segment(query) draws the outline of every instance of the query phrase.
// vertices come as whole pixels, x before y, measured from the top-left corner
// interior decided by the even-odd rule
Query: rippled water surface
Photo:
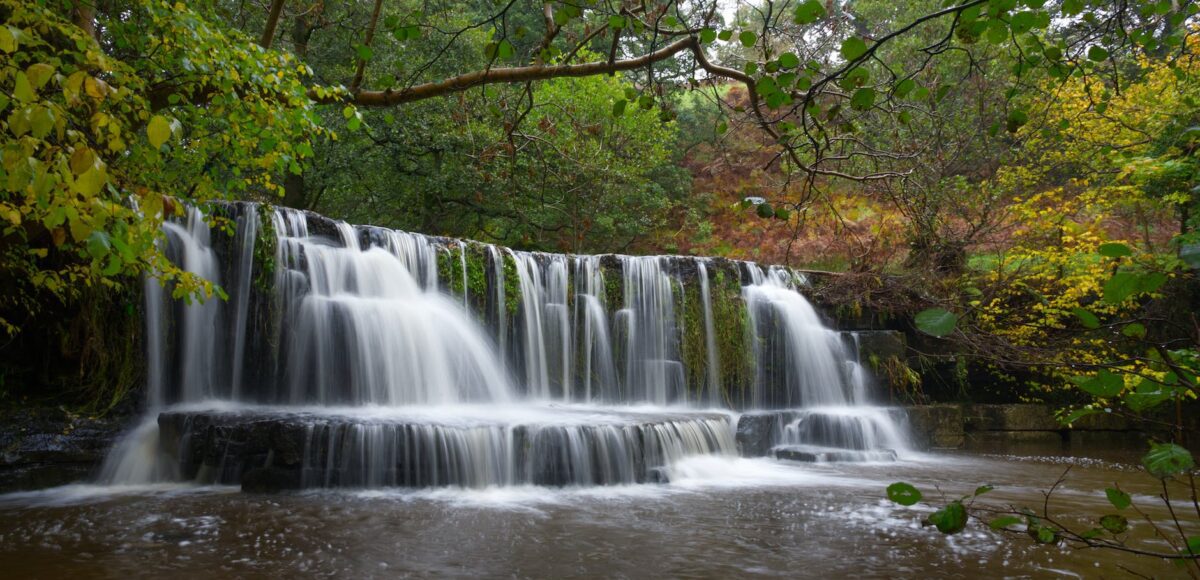
[[[82,485],[0,496],[0,576],[19,578],[104,577],[386,576],[651,577],[817,576],[831,572],[867,576],[1110,576],[1122,574],[1118,564],[1161,577],[1179,575],[1177,568],[1157,560],[1131,560],[1103,551],[1034,546],[1023,534],[998,535],[976,520],[961,534],[948,538],[918,523],[930,508],[901,508],[883,498],[886,483],[905,479],[935,496],[939,487],[949,498],[969,492],[978,483],[993,483],[998,489],[984,497],[993,505],[1034,505],[1069,463],[1075,466],[1051,503],[1052,512],[1097,515],[1108,512],[1102,490],[1116,481],[1135,494],[1135,502],[1150,506],[1157,490],[1145,475],[1122,463],[1054,458],[942,455],[884,464],[816,466],[724,457],[696,457],[679,465],[672,484],[578,489],[519,488],[311,492],[278,496],[243,494],[234,488],[159,487],[107,488]],[[1133,523],[1136,536],[1148,534],[1147,524]]]

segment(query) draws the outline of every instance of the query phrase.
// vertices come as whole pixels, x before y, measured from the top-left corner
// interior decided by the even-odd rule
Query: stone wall
[[[1035,404],[938,404],[913,406],[905,410],[916,447],[923,450],[960,449],[974,452],[1008,454],[1067,455],[1101,457],[1126,457],[1144,452],[1148,441],[1170,439],[1170,432],[1149,430],[1146,426],[1154,423],[1108,413],[1084,417],[1068,427],[1057,421],[1054,406]],[[1200,419],[1192,412],[1185,431],[1185,445],[1194,448],[1200,447]]]

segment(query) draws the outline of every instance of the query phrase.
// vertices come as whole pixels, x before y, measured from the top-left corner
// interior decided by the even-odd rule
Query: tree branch
[[[363,46],[370,47],[372,43],[377,24],[378,18],[381,12],[382,0],[376,0],[370,21],[369,22]],[[351,92],[356,92],[361,84],[364,75],[366,63],[366,59],[359,57],[357,64],[356,71],[350,86]]]
[[[276,29],[281,15],[285,0],[272,0],[264,31],[259,43],[264,48],[270,48],[274,38]]]
[[[327,104],[349,101],[357,106],[372,107],[391,106],[464,91],[480,85],[524,82],[566,77],[583,77],[631,70],[670,58],[687,49],[699,50],[698,40],[694,37],[686,37],[648,54],[625,60],[593,62],[573,65],[558,65],[552,66],[538,65],[498,68],[464,74],[440,81],[416,85],[401,90],[359,91],[348,98],[337,95],[321,96],[310,90],[309,95],[314,101]],[[731,71],[743,76],[738,71]]]

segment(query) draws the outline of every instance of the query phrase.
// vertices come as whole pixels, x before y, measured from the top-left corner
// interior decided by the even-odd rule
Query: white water
[[[697,260],[697,266],[700,279],[700,291],[703,308],[705,331],[706,364],[706,380],[708,389],[707,400],[712,405],[721,405],[723,398],[720,388],[720,377],[719,372],[720,362],[716,343],[712,309],[711,293],[707,268],[707,260]]]
[[[685,259],[657,256],[571,256],[485,248],[487,288],[470,288],[466,242],[450,242],[460,255],[449,275],[462,278],[462,296],[450,295],[451,280],[439,280],[438,253],[449,247],[444,241],[416,234],[321,221],[323,235],[313,233],[313,217],[287,208],[275,211],[276,255],[275,289],[265,327],[249,324],[265,314],[251,308],[256,207],[240,212],[230,255],[219,257],[203,214],[191,209],[185,222],[165,224],[169,255],[185,268],[220,283],[222,270],[233,272],[231,301],[174,306],[153,280],[146,281],[149,418],[116,449],[104,469],[104,482],[145,483],[179,478],[153,418],[164,405],[229,400],[229,413],[304,413],[309,438],[303,446],[305,485],[396,486],[636,483],[670,476],[683,458],[709,455],[734,456],[736,415],[713,418],[697,409],[728,404],[728,385],[722,385],[708,260],[693,260],[703,316],[704,357],[697,369],[682,361]],[[813,445],[857,450],[904,449],[904,435],[887,412],[867,405],[868,379],[838,333],[824,326],[789,270],[743,264],[748,281],[741,295],[753,340],[755,375],[746,387],[751,408],[803,408],[777,436],[779,445]],[[516,309],[510,311],[504,272],[507,264],[516,271]],[[470,418],[479,406],[496,412],[467,426],[448,417]],[[621,279],[607,280],[601,258],[614,260]],[[561,407],[556,402],[583,402],[587,407]],[[605,296],[619,287],[619,305]],[[486,303],[472,310],[472,294]]]

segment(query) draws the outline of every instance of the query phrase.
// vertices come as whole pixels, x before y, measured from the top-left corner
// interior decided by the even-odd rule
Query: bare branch
[[[381,9],[382,4],[382,0],[376,0],[370,21],[369,22],[363,46],[367,47],[371,46]],[[365,70],[366,60],[360,56],[358,60],[355,74],[350,86],[351,92],[355,92],[361,84]]]

